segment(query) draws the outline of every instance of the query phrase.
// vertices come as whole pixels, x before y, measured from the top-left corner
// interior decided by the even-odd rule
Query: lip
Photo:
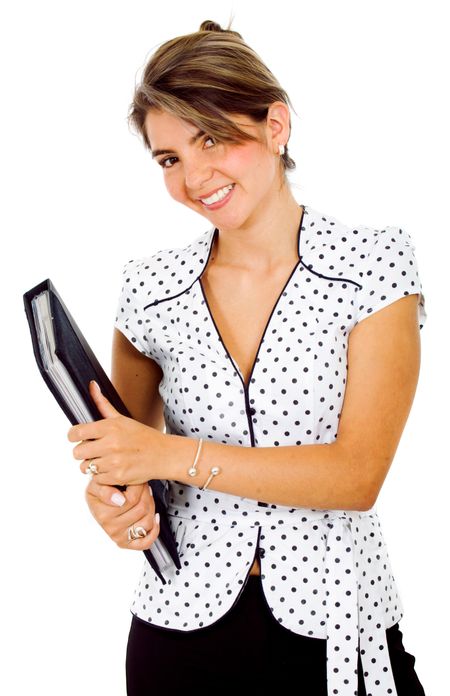
[[[209,205],[200,200],[200,202],[204,209],[209,211],[213,211],[222,207],[227,204],[227,203],[233,194],[235,189],[234,185],[229,191],[224,198],[215,203]]]
[[[198,200],[201,200],[201,198],[205,199],[210,197],[211,196],[215,193],[216,193],[220,190],[226,187],[226,186],[233,185],[231,182],[230,184],[226,184],[220,187],[219,187],[212,191],[200,197],[198,197]]]
[[[212,210],[217,210],[227,204],[234,192],[236,186],[233,186],[233,188],[229,190],[226,196],[216,203],[212,203],[209,205],[201,200],[200,204],[204,209],[209,211]]]

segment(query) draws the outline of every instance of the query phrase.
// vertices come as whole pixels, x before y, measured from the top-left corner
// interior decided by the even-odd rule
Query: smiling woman
[[[196,32],[168,40],[149,58],[128,115],[160,169],[171,198],[209,220],[209,228],[182,248],[167,248],[125,264],[116,315],[112,380],[135,420],[121,418],[102,400],[104,420],[82,431],[87,439],[77,450],[77,458],[94,459],[96,471],[87,496],[92,513],[118,545],[138,550],[151,547],[159,533],[148,483],[152,478],[166,480],[167,511],[182,567],[166,566],[164,585],[145,560],[135,593],[126,662],[128,696],[140,696],[167,691],[167,676],[176,664],[179,682],[188,693],[209,693],[247,687],[265,693],[288,692],[296,682],[307,696],[386,696],[425,696],[414,669],[415,658],[404,650],[399,624],[403,611],[375,503],[392,462],[412,404],[420,366],[420,333],[427,315],[411,236],[399,227],[354,227],[294,199],[286,174],[296,166],[287,151],[291,125],[289,97],[268,68],[238,33],[206,20]],[[111,485],[117,481],[130,485],[120,510],[112,497]],[[147,534],[140,539],[132,536],[137,527]]]
[[[288,137],[289,123],[289,109],[284,102],[277,101],[267,107],[265,122],[255,122],[247,115],[234,116],[229,119],[248,138],[236,143],[230,140],[218,141],[198,130],[196,126],[163,109],[149,108],[144,121],[144,130],[148,141],[155,148],[151,154],[163,168],[167,190],[174,199],[208,218],[223,229],[235,229],[243,224],[257,204],[266,207],[276,192],[285,199],[284,208],[298,209],[297,203],[293,200],[280,166],[281,157],[274,157],[279,140]]]
[[[283,208],[298,209],[287,185],[286,171],[296,168],[288,153],[288,143],[291,127],[288,95],[256,53],[245,44],[237,32],[223,31],[199,31],[195,41],[188,35],[166,43],[156,53],[145,69],[142,82],[137,89],[128,119],[143,138],[153,157],[164,170],[166,186],[172,197],[203,215],[226,229],[240,226],[248,213],[248,201],[253,208],[256,199],[260,205],[271,198],[269,188],[277,189],[285,199]],[[210,214],[221,210],[220,217]],[[233,198],[233,210],[228,204]]]

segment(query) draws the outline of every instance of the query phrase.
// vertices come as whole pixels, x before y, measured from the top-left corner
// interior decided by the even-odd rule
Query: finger
[[[105,520],[107,525],[107,532],[111,537],[119,546],[123,547],[127,546],[128,542],[127,530],[133,525],[141,526],[148,532],[154,527],[155,505],[154,501],[148,490],[144,490],[138,501],[133,507],[120,511],[119,515],[115,515],[111,518],[111,513],[107,513],[110,519]]]
[[[100,469],[105,466],[105,457],[101,458],[93,455],[89,458],[84,459],[80,462],[79,467],[81,473],[85,474],[91,477],[93,476],[97,476],[101,473]],[[113,483],[108,481],[98,480],[101,485],[111,485],[109,486],[117,485],[117,483]]]
[[[95,480],[94,475],[86,488],[86,495],[88,496],[94,497],[98,500],[107,505],[122,507],[127,503],[127,499],[124,494],[115,487],[106,485],[98,484]]]
[[[145,484],[129,485],[125,491],[119,491],[116,487],[98,483],[95,476],[93,476],[86,488],[86,495],[90,495],[96,497],[102,502],[108,505],[118,506],[124,509],[129,509],[135,506],[141,498]],[[121,498],[124,498],[124,503],[120,505]],[[115,497],[113,500],[113,496],[122,496],[120,497]]]
[[[67,433],[67,437],[70,442],[80,442],[98,439],[98,438],[103,436],[108,425],[105,426],[105,419],[93,421],[72,426]]]
[[[142,485],[145,481],[135,480],[127,480],[126,470],[122,473],[115,463],[114,455],[95,456],[95,454],[91,454],[90,457],[82,460],[79,465],[79,469],[83,474],[96,477],[97,482],[102,485],[112,486],[131,485]]]
[[[89,390],[92,398],[97,407],[101,414],[105,418],[119,416],[120,414],[110,402],[103,394],[99,386],[96,381],[92,380],[89,385]]]
[[[91,445],[90,450],[92,452],[88,458],[83,458],[79,465],[80,472],[87,475],[96,475],[98,482],[102,485],[107,485],[114,486],[121,485],[122,482],[117,480],[117,475],[113,475],[105,469],[112,466],[112,457],[107,455],[101,456],[100,453],[96,456]]]
[[[98,472],[98,466],[95,461],[95,457],[91,459],[83,459],[79,466],[81,473],[88,475],[91,479],[95,472],[99,473]],[[91,465],[92,463],[92,467],[90,470]],[[94,467],[96,468],[94,470],[93,467]]]
[[[88,460],[93,458],[97,458],[105,454],[105,443],[101,441],[103,437],[108,434],[105,428],[105,431],[101,436],[100,433],[96,439],[84,440],[75,446],[72,451],[74,459],[79,460]]]
[[[153,520],[155,512],[155,502],[149,492],[148,488],[139,483],[140,493],[134,505],[125,505],[123,511],[121,511],[120,517],[115,517],[115,530],[117,534],[121,534],[123,529],[132,525],[138,520],[143,521],[143,525],[147,531],[153,526]]]
[[[126,501],[123,505],[116,505],[112,499],[112,496],[119,492],[116,488],[102,486],[95,496],[90,494],[86,489],[86,502],[92,514],[96,520],[112,540],[118,543],[123,541],[123,530],[134,523],[138,519],[142,518],[151,512],[153,515],[154,509],[147,501],[139,500],[135,503],[130,503]],[[150,514],[148,523],[151,524]],[[111,489],[106,493],[107,487]]]
[[[147,533],[145,537],[140,538],[129,541],[128,538],[128,527],[125,533],[126,537],[126,548],[133,550],[144,550],[149,549],[159,536],[160,528],[159,512],[150,521],[148,516],[134,523],[134,529],[141,527],[147,531]]]

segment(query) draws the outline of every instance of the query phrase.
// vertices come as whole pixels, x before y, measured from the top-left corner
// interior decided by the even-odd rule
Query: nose
[[[208,181],[212,179],[213,175],[213,169],[210,163],[206,159],[205,155],[201,152],[199,153],[192,154],[184,160],[184,171],[185,185],[188,191],[194,194],[198,194],[199,191],[203,191]]]

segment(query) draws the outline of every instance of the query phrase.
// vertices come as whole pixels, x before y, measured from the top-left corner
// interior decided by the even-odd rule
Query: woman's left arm
[[[119,415],[105,397],[90,390],[105,420],[73,426],[69,431],[69,441],[91,440],[74,447],[74,458],[87,460],[98,456],[98,481],[105,484],[136,483],[159,478],[201,487],[208,478],[212,467],[219,467],[221,472],[210,481],[209,489],[279,505],[319,509],[368,510],[374,505],[392,462],[412,405],[418,381],[420,366],[420,337],[418,317],[418,294],[412,294],[401,298],[364,319],[354,327],[349,336],[347,382],[336,440],[329,444],[313,444],[277,447],[244,447],[204,441],[197,465],[198,474],[193,478],[188,473],[197,452],[199,439],[164,433]],[[86,464],[85,460],[80,468],[84,471]]]
[[[172,435],[173,445],[170,478],[191,485],[203,486],[213,466],[219,466],[222,472],[213,478],[208,488],[274,504],[319,509],[369,510],[374,505],[393,460],[413,402],[420,370],[420,336],[418,318],[418,294],[401,298],[366,318],[354,327],[349,336],[347,382],[336,441],[330,444],[311,444],[277,447],[239,447],[204,441],[197,467],[199,474],[193,479],[186,473],[195,456],[197,440]]]

